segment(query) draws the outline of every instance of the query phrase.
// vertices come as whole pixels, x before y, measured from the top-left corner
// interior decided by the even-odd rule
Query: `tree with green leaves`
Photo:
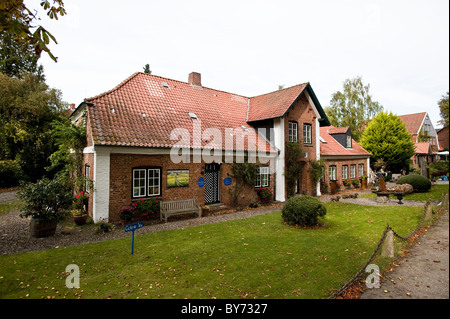
[[[62,102],[60,90],[51,89],[34,74],[28,73],[21,79],[9,77],[1,72],[0,74],[0,121],[0,164],[16,170],[20,167],[20,172],[16,172],[18,176],[29,181],[34,181],[45,175],[50,175],[44,168],[50,164],[49,157],[56,149],[53,136],[51,123],[55,120],[60,120],[67,116],[67,103]],[[0,166],[0,172],[4,171]]]
[[[448,127],[449,125],[449,93],[447,90],[446,97],[444,94],[442,97],[438,102],[438,105],[440,109],[440,113],[441,119],[438,123],[444,126],[444,127]]]
[[[336,127],[350,127],[354,139],[359,143],[362,133],[372,118],[380,112],[383,111],[383,106],[378,102],[373,100],[371,95],[369,94],[370,84],[365,85],[361,77],[357,77],[352,79],[346,79],[343,84],[343,91],[334,92],[330,103],[330,107],[325,108],[325,112],[332,125]]]
[[[386,165],[386,169],[396,172],[409,168],[410,159],[415,153],[415,146],[408,131],[403,121],[397,116],[389,112],[380,112],[377,116],[373,118],[363,133],[359,144],[372,154],[371,159],[372,166],[378,161],[383,160]]]
[[[33,47],[37,57],[40,57],[43,51],[47,53],[56,63],[58,59],[52,54],[48,46],[51,41],[57,44],[56,38],[41,25],[36,22],[41,20],[36,11],[27,7],[23,0],[2,0],[0,3],[0,31],[3,37],[4,34],[11,36],[14,41],[24,44],[28,44]],[[47,13],[47,16],[51,19],[58,20],[59,16],[66,16],[63,0],[41,0],[40,5]]]

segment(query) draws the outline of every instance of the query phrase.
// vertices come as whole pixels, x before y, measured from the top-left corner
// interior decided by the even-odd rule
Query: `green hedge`
[[[397,184],[409,184],[413,186],[415,192],[421,193],[426,192],[428,192],[431,188],[431,181],[427,178],[421,175],[414,174],[410,174],[402,177],[397,181]]]

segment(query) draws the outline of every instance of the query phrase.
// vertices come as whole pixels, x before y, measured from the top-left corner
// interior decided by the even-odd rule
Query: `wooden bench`
[[[190,213],[196,213],[200,217],[202,213],[201,205],[197,205],[195,198],[191,199],[180,200],[168,201],[160,201],[160,220],[164,219],[166,223],[168,218],[168,217],[178,215]]]

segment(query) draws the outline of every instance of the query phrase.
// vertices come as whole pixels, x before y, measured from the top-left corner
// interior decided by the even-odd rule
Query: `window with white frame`
[[[260,166],[262,167],[258,167],[258,170],[255,181],[255,187],[268,187],[269,185],[269,172],[270,174],[269,167],[267,166]]]
[[[161,168],[137,168],[132,170],[132,181],[133,191],[132,198],[145,197],[156,196],[161,194]]]
[[[337,172],[336,167],[335,165],[331,165],[330,167],[329,165],[329,179],[330,181],[334,181],[337,180]]]
[[[296,122],[288,122],[288,138],[289,142],[297,142],[298,140],[298,123]]]
[[[358,164],[358,175],[361,179],[362,176],[364,176],[364,164]]]
[[[342,168],[342,179],[344,180],[348,179],[348,165],[343,165]]]
[[[347,146],[345,147],[349,148],[352,148],[352,137],[349,135],[347,135],[346,138],[346,144]]]
[[[312,144],[312,125],[310,124],[304,124],[303,126],[304,144]]]
[[[350,167],[350,178],[352,179],[356,178],[356,164],[352,164]]]

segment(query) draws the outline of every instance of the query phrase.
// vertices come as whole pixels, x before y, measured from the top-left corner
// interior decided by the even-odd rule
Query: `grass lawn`
[[[131,238],[122,239],[43,251],[0,256],[0,298],[155,298],[327,298],[351,278],[365,263],[373,251],[387,222],[400,234],[406,235],[416,228],[424,210],[420,207],[373,207],[339,203],[328,203],[324,227],[317,229],[300,229],[283,225],[280,212],[245,219],[142,235],[136,230],[135,245],[135,254],[131,255]],[[77,264],[80,269],[80,289],[66,289],[65,282],[68,274],[65,270],[68,264]],[[377,257],[376,262],[381,268],[390,267],[392,260]],[[405,243],[396,240],[398,253]]]
[[[403,199],[407,200],[426,201],[440,201],[442,198],[443,193],[449,193],[449,185],[432,185],[432,186],[429,192],[423,193],[419,193],[405,194],[403,198]],[[366,193],[368,194],[363,194],[358,197],[367,198],[376,198],[377,195],[373,193]],[[396,197],[392,194],[391,198],[395,199]]]

